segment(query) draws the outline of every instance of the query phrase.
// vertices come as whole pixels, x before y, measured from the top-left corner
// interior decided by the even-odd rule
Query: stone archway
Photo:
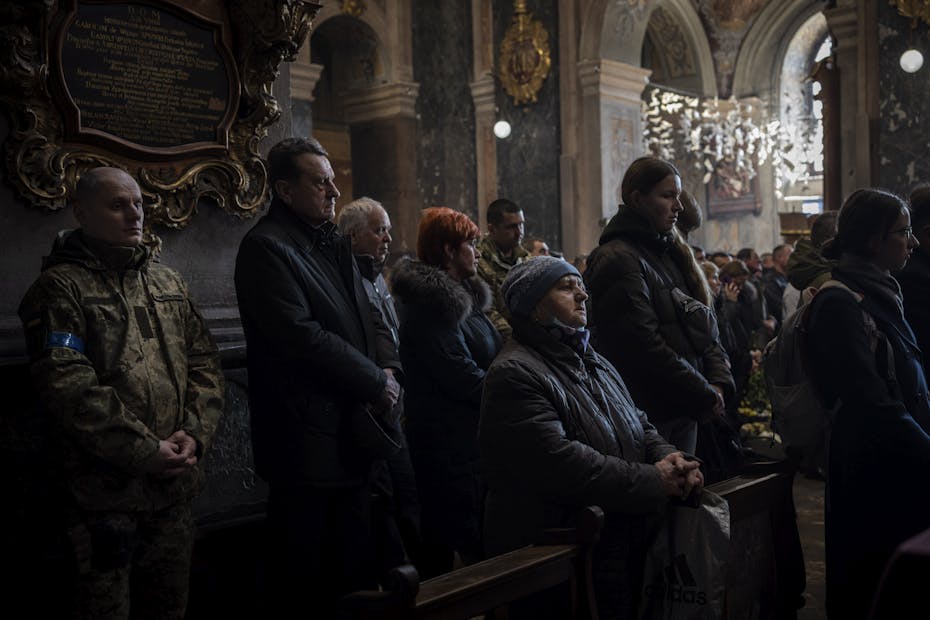
[[[410,251],[415,245],[419,205],[415,162],[408,155],[416,150],[416,117],[415,106],[420,86],[413,80],[410,1],[391,2],[389,12],[378,3],[367,3],[362,14],[346,15],[340,7],[331,4],[322,10],[310,40],[292,67],[292,98],[296,111],[303,110],[303,115],[295,114],[295,131],[307,133],[318,130],[313,117],[318,116],[323,120],[321,129],[344,134],[346,157],[350,161],[352,194],[356,197],[367,195],[382,202],[390,215],[394,228],[392,250],[396,253]],[[329,56],[340,65],[330,80],[320,59],[325,57],[323,38],[328,38],[327,44],[337,46]]]
[[[781,67],[792,34],[799,30],[810,17],[824,10],[827,5],[826,0],[782,0],[778,2],[770,2],[755,19],[743,41],[736,62],[733,78],[733,94],[738,98],[754,96],[768,102],[773,112],[777,110],[777,97],[780,72],[773,70],[773,66]]]
[[[699,95],[712,96],[716,93],[714,67],[709,45],[699,17],[689,0],[618,2],[614,0],[592,0],[580,3],[560,2],[560,20],[569,23],[576,19],[580,25],[576,48],[574,32],[560,50],[563,59],[561,81],[566,86],[562,91],[562,235],[565,252],[572,254],[587,252],[596,245],[603,223],[616,209],[619,200],[618,189],[625,169],[642,151],[641,97],[651,71],[642,68],[642,51],[650,20],[658,6],[675,22],[692,55],[698,77]]]
[[[755,102],[764,108],[760,112],[774,119],[779,118],[782,67],[791,38],[811,17],[824,9],[826,1],[785,0],[778,2],[770,1],[754,18],[740,45],[733,68],[731,94],[739,100]],[[709,221],[703,234],[706,246],[769,248],[781,242],[774,170],[769,161],[761,166],[758,178],[763,212],[758,216],[746,215],[723,221]]]

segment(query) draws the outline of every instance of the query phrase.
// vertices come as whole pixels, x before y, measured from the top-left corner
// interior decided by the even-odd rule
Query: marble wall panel
[[[498,81],[496,99],[500,118],[511,122],[512,132],[509,138],[497,141],[498,196],[513,199],[523,208],[526,220],[526,237],[542,237],[554,249],[561,249],[559,171],[560,137],[558,30],[557,0],[530,0],[526,5],[534,19],[540,21],[550,35],[551,69],[537,96],[537,102],[515,106]],[[495,54],[499,54],[500,44],[511,22],[512,2],[505,0],[496,0],[494,8],[494,28]]]
[[[417,183],[423,208],[437,205],[446,206],[465,212],[477,222],[475,142],[475,114],[470,88],[473,70],[471,7],[469,2],[435,2],[431,0],[413,0],[413,60],[414,81],[420,84],[416,108],[418,124],[417,139]]]
[[[879,2],[878,14],[880,103],[879,164],[876,177],[877,185],[906,196],[917,184],[930,182],[930,117],[927,113],[927,102],[930,98],[930,41],[927,24],[921,22],[915,30],[911,30],[909,19],[902,17],[886,2]],[[904,73],[899,64],[900,55],[911,46],[918,49],[924,56],[924,66],[915,73]]]

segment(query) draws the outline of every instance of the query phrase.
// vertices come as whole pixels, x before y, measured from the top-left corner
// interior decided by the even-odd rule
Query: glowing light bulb
[[[508,138],[511,134],[511,127],[510,123],[504,120],[500,120],[494,124],[493,131],[496,137],[500,139],[504,139]]]
[[[913,73],[917,71],[922,67],[924,60],[923,56],[920,51],[913,49],[909,49],[902,54],[899,61],[902,70],[909,73]]]

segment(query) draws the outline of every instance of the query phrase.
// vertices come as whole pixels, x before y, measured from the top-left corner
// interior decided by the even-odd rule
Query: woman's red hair
[[[417,254],[419,259],[426,264],[437,267],[445,267],[446,258],[445,253],[446,243],[453,248],[457,248],[464,242],[478,238],[480,231],[476,224],[465,214],[446,207],[431,207],[423,210],[418,229],[417,246]]]

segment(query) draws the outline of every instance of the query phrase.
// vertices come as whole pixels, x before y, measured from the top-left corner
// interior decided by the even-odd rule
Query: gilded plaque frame
[[[257,147],[281,112],[271,90],[281,61],[293,61],[322,5],[304,0],[236,0],[197,3],[198,14],[190,9],[191,4],[174,0],[133,0],[133,4],[175,8],[213,22],[221,20],[228,24],[239,95],[238,107],[228,129],[228,145],[224,153],[146,157],[84,141],[67,142],[63,117],[51,96],[49,27],[69,4],[50,0],[16,0],[0,5],[0,99],[12,120],[4,150],[7,179],[28,204],[49,211],[60,210],[70,202],[78,178],[87,169],[102,165],[124,168],[137,179],[146,202],[147,229],[152,223],[179,229],[190,222],[201,199],[206,198],[228,212],[245,218],[254,214],[267,200],[267,171]]]

